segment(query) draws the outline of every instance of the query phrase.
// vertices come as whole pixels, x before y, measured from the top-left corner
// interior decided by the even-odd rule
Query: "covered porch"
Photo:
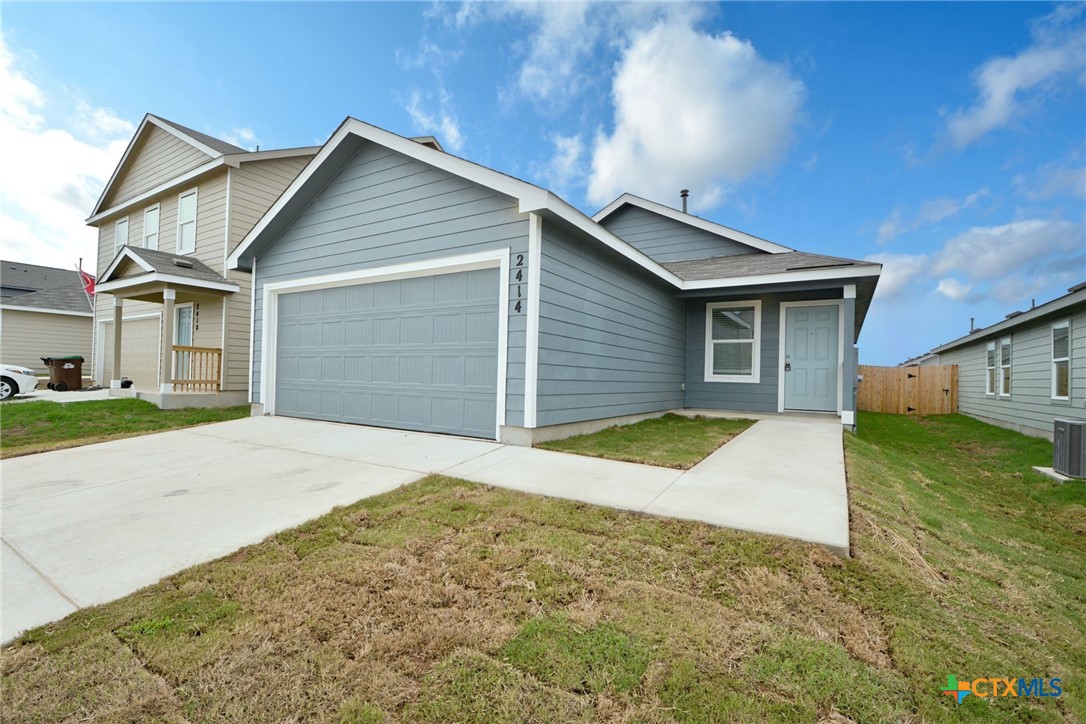
[[[220,276],[197,259],[150,250],[124,247],[96,290],[113,298],[111,318],[102,318],[98,357],[100,384],[108,381],[112,396],[130,396],[147,399],[161,408],[212,407],[245,404],[245,391],[223,392],[225,306],[229,297],[239,291],[239,286]]]

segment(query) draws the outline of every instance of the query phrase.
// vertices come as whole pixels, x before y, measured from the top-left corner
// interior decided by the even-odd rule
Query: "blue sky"
[[[81,255],[93,267],[95,234],[81,225],[143,113],[151,112],[248,147],[272,148],[322,143],[347,114],[405,135],[435,134],[451,152],[553,189],[589,215],[625,190],[678,206],[678,189],[690,187],[692,212],[800,250],[883,261],[886,271],[860,341],[863,362],[893,364],[967,332],[970,317],[987,326],[1013,310],[1050,299],[1086,277],[1086,22],[1083,6],[1034,3],[871,3],[581,4],[480,2],[476,3],[4,4],[0,77],[0,193],[0,254],[9,259],[69,267]]]

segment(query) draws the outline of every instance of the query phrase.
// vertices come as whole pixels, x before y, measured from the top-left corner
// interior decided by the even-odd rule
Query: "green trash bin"
[[[41,357],[43,362],[49,370],[50,378],[47,387],[52,390],[60,392],[82,390],[82,366],[84,358],[78,355],[67,356]]]

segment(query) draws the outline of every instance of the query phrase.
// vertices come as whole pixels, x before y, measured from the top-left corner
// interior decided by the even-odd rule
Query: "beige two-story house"
[[[93,376],[99,384],[169,407],[245,404],[248,395],[251,334],[251,274],[226,268],[226,258],[317,152],[317,147],[252,152],[149,114],[145,116],[86,223],[98,229],[98,283],[94,309]]]

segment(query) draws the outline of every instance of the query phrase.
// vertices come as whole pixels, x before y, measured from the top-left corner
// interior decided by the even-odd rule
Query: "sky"
[[[137,126],[148,111],[250,149],[322,144],[347,115],[404,135],[435,135],[450,152],[551,189],[590,216],[625,191],[678,207],[680,189],[689,187],[691,213],[803,251],[882,262],[883,274],[860,340],[862,363],[893,364],[968,333],[971,316],[979,327],[1058,296],[1086,278],[1086,5],[1037,3],[346,3],[6,3],[0,9],[0,257],[17,261],[93,270],[97,234],[84,223]]]

